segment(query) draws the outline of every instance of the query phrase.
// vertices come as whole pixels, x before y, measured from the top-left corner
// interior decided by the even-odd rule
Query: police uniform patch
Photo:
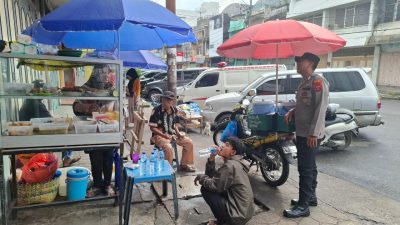
[[[314,80],[313,83],[313,87],[316,92],[319,92],[323,90],[323,80]]]

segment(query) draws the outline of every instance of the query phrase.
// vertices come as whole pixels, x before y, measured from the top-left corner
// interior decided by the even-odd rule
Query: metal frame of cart
[[[66,149],[77,151],[100,149],[106,147],[114,147],[120,149],[120,155],[122,158],[124,152],[123,133],[124,126],[123,113],[123,86],[122,61],[99,59],[90,59],[70,57],[39,55],[27,55],[7,53],[0,53],[0,58],[13,59],[31,59],[60,61],[76,63],[88,66],[98,64],[114,64],[117,68],[115,72],[117,81],[116,88],[118,91],[118,96],[114,97],[77,97],[55,96],[34,96],[18,95],[0,94],[0,107],[5,106],[6,99],[71,99],[94,100],[112,100],[118,102],[119,120],[119,132],[113,133],[72,134],[52,135],[18,136],[3,136],[0,132],[0,178],[1,212],[3,216],[0,224],[7,225],[10,214],[15,215],[16,211],[19,210],[76,203],[88,201],[93,201],[114,198],[120,207],[120,215],[122,212],[122,202],[121,193],[110,197],[100,197],[87,199],[80,201],[61,201],[43,204],[39,204],[23,206],[16,206],[16,197],[17,192],[16,188],[15,155],[23,153],[54,152],[59,152]],[[4,160],[3,156],[11,156],[11,169],[12,173],[11,190],[11,201],[5,203],[6,194],[5,186],[7,182],[4,175]],[[7,117],[5,111],[0,109],[0,127],[3,132]],[[0,87],[3,88],[3,77],[0,73]],[[121,164],[121,176],[120,183],[122,180],[122,173],[123,169]],[[10,67],[10,63],[7,63],[8,67]],[[8,73],[11,68],[7,68]]]

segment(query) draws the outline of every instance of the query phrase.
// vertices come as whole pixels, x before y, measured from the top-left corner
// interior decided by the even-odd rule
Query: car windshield
[[[239,91],[237,92],[241,94],[244,93],[248,93],[246,92],[250,91],[250,89],[255,88],[255,87],[259,85],[258,84],[264,80],[264,76],[262,76],[260,77],[249,84]]]

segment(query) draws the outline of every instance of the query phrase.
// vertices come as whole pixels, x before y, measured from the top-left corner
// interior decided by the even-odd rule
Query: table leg
[[[128,177],[127,182],[127,189],[125,203],[125,212],[124,225],[128,225],[129,224],[130,212],[130,208],[132,199],[132,195],[133,183],[132,178]]]
[[[174,204],[174,211],[175,215],[174,219],[177,220],[179,216],[178,199],[177,192],[176,177],[174,172],[172,175],[172,182],[171,180],[173,194]]]
[[[5,200],[6,200],[5,180],[4,173],[4,169],[3,154],[1,150],[0,151],[0,193],[1,197],[0,195],[1,202],[0,200],[1,214],[1,218],[0,216],[1,221],[1,225],[6,225],[7,223],[7,208],[6,210],[7,205]]]
[[[162,196],[166,197],[168,194],[168,189],[167,182],[168,181],[164,180],[162,182]]]
[[[123,213],[123,200],[125,193],[124,194],[126,187],[125,190],[123,186],[124,182],[124,175],[123,162],[124,144],[123,142],[121,145],[120,143],[120,159],[119,157],[120,163],[120,178],[118,186],[119,186],[119,194],[118,198],[119,210],[119,225],[122,225]]]
[[[16,201],[18,197],[17,188],[17,184],[16,167],[16,155],[14,154],[12,155],[11,156],[11,170],[12,174],[11,191],[11,199]],[[17,211],[16,209],[12,209],[11,216],[11,217],[14,221],[17,217]]]

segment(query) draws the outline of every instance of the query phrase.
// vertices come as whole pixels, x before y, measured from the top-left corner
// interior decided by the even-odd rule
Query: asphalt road
[[[381,112],[385,124],[377,127],[369,127],[360,129],[360,135],[353,140],[351,147],[344,151],[335,151],[327,149],[320,150],[317,156],[318,170],[323,173],[343,179],[359,185],[384,195],[397,201],[400,201],[400,114],[400,101],[392,100],[383,100]]]

